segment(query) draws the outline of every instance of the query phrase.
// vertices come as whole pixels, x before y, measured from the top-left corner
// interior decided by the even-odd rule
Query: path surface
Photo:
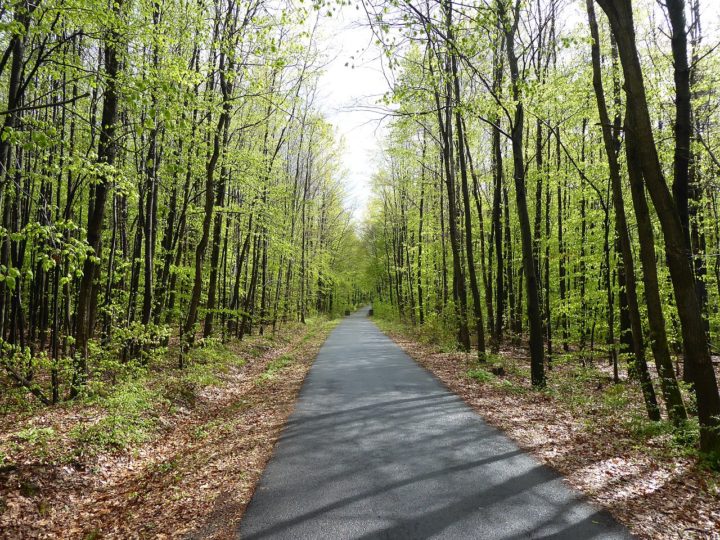
[[[485,424],[479,416],[404,353],[367,318],[366,308],[343,320],[323,346],[303,386],[299,400],[238,530],[242,539],[276,538],[289,539],[409,539],[432,538],[463,539],[560,538],[576,540],[595,538],[629,538],[629,534],[608,515],[587,504],[553,472],[538,463],[497,430]]]

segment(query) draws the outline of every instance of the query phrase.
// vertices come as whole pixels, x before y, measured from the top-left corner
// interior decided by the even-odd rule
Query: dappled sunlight
[[[181,538],[394,539],[640,538],[682,540],[720,538],[720,0],[1,0],[0,5],[0,538]]]
[[[646,434],[636,430],[643,424],[641,399],[622,386],[608,386],[603,392],[597,391],[597,380],[605,374],[584,367],[584,383],[576,378],[576,367],[568,362],[554,366],[553,375],[546,390],[532,390],[528,383],[527,358],[514,358],[514,349],[504,349],[501,354],[505,375],[492,377],[482,383],[467,376],[469,367],[478,365],[470,353],[439,353],[436,346],[419,343],[412,338],[412,330],[406,328],[401,331],[397,329],[389,334],[419,363],[438,376],[443,383],[456,392],[487,421],[510,435],[520,446],[563,475],[566,481],[599,504],[608,508],[637,534],[647,538],[681,537],[689,530],[712,531],[720,521],[717,501],[720,476],[699,466],[695,458],[682,455],[671,433],[656,429]],[[616,407],[618,400],[625,405],[621,413]]]

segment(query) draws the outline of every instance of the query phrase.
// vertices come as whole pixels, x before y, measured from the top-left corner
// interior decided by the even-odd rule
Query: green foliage
[[[245,363],[245,360],[239,357],[221,340],[217,338],[205,338],[190,353],[188,357],[190,365],[201,365],[209,366],[218,365],[222,366],[235,365],[239,367]]]
[[[627,156],[616,148],[618,163],[607,154],[629,139],[605,143],[598,103],[606,103],[610,118],[626,118],[622,76],[628,71],[612,47],[607,25],[601,22],[599,36],[590,38],[587,24],[547,32],[546,25],[563,16],[533,3],[519,3],[516,10],[477,9],[459,5],[445,18],[440,4],[428,5],[425,15],[400,2],[377,15],[378,42],[392,60],[393,84],[382,101],[397,112],[384,136],[365,226],[365,240],[372,259],[366,267],[378,319],[392,319],[413,327],[412,335],[445,351],[468,349],[467,334],[475,334],[476,318],[483,318],[484,342],[477,346],[481,351],[495,345],[526,345],[528,334],[527,262],[532,248],[544,344],[554,365],[569,373],[545,392],[565,398],[575,410],[600,409],[603,414],[627,406],[640,392],[640,385],[631,383],[610,392],[602,391],[611,378],[629,381],[634,355],[621,354],[613,375],[593,367],[618,352],[621,332],[629,331],[619,304],[632,292],[620,280],[636,283],[643,336],[635,336],[636,342],[660,339],[656,327],[648,335],[647,303],[652,301],[650,269],[655,273],[670,351],[682,351],[683,330],[697,331],[698,323],[681,322],[674,291],[692,278],[671,276],[663,250],[671,216],[653,188],[649,194],[649,217],[657,256],[638,264],[640,219],[646,211],[629,189]],[[701,314],[708,319],[710,342],[717,343],[720,299],[720,260],[714,254],[720,247],[716,149],[708,140],[717,137],[717,111],[708,100],[717,100],[718,53],[702,45],[699,31],[689,36],[688,55],[709,60],[706,68],[696,67],[691,96],[693,141],[686,181],[677,152],[688,145],[680,140],[681,129],[669,130],[684,113],[673,105],[678,82],[668,40],[658,40],[645,19],[636,21],[641,76],[647,85],[652,135],[662,170],[669,172],[666,185],[674,192],[687,181],[694,186],[688,207],[696,285],[707,297]],[[653,368],[653,348],[648,346],[646,355],[660,408],[672,399],[673,392],[662,392]],[[647,6],[651,20],[667,20],[668,6]],[[590,60],[591,44],[598,45],[601,59],[596,73]],[[621,259],[633,257],[635,275],[625,276]],[[604,81],[604,100],[594,94],[598,77]],[[699,5],[686,14],[699,21],[704,15]],[[625,220],[631,248],[621,254],[624,236]],[[620,175],[619,191],[611,181],[611,168]],[[520,106],[525,114],[522,126],[514,125]],[[696,416],[696,403],[689,399],[689,413]],[[452,44],[442,35],[453,32]]]
[[[217,384],[221,381],[217,377],[211,374],[207,374],[200,376],[196,375],[196,367],[191,368],[193,373],[184,372],[184,374],[168,377],[164,380],[160,386],[161,392],[164,399],[174,407],[183,407],[191,409],[196,406],[197,394],[203,381],[211,385]]]
[[[457,350],[457,344],[452,325],[448,323],[445,315],[433,313],[429,314],[422,326],[414,326],[406,320],[400,320],[396,309],[388,303],[377,301],[373,303],[374,319],[383,329],[393,332],[408,332],[421,342],[427,344],[437,345],[442,352],[453,352]]]
[[[209,13],[202,4],[105,3],[89,0],[80,4],[37,3],[27,10],[17,2],[0,13],[0,46],[9,53],[0,76],[0,109],[4,111],[0,173],[0,215],[9,216],[0,227],[0,239],[7,248],[0,263],[0,292],[3,307],[17,301],[17,309],[7,310],[4,337],[13,351],[0,355],[0,408],[18,410],[43,402],[111,395],[115,386],[168,366],[167,350],[174,347],[180,332],[189,344],[201,332],[212,336],[181,358],[189,365],[187,379],[171,394],[189,396],[191,386],[219,383],[208,369],[234,363],[213,341],[276,327],[320,314],[335,315],[366,302],[368,284],[362,281],[366,249],[347,206],[339,138],[311,97],[323,64],[305,24],[306,10],[297,6],[220,1]],[[110,126],[100,126],[109,94],[117,93],[117,108]],[[8,95],[12,65],[33,66],[20,72],[19,96]],[[24,35],[27,45],[15,64],[11,38]],[[116,51],[119,71],[112,70],[97,51]],[[92,293],[80,302],[84,274],[91,267]],[[101,227],[93,231],[88,216],[98,209]],[[114,129],[108,144],[97,137],[105,127]],[[78,322],[77,309],[86,302],[88,319]],[[106,194],[104,205],[94,206],[98,189]],[[227,113],[227,138],[217,121]],[[90,335],[87,345],[75,340]],[[199,307],[190,317],[190,304]]]
[[[55,436],[55,430],[51,427],[29,427],[16,433],[15,437],[23,441],[33,444],[46,445],[49,440]]]
[[[163,405],[165,401],[157,391],[148,388],[144,380],[127,382],[117,387],[113,393],[101,403],[104,414],[101,418],[88,422],[80,423],[70,431],[70,436],[73,441],[79,455],[93,454],[110,450],[121,450],[148,440],[153,430],[156,426],[156,419],[153,415],[153,410],[157,407]]]
[[[516,383],[509,379],[502,379],[496,383],[501,389],[509,393],[514,394],[524,394],[528,392],[527,388],[521,385]]]
[[[203,388],[224,385],[223,377],[233,369],[241,367],[246,364],[247,360],[241,357],[218,338],[204,338],[197,347],[192,349],[188,356],[188,364],[184,370],[175,372],[172,376],[165,379],[162,385],[162,395],[172,404],[191,408],[195,407],[198,391]]]
[[[630,398],[628,390],[624,384],[614,384],[609,386],[601,393],[604,407],[611,411],[616,410],[622,410],[627,407],[630,401]]]
[[[51,427],[39,427],[31,426],[14,433],[14,438],[26,444],[22,445],[29,450],[29,452],[42,459],[50,454],[52,441],[56,438],[56,430]],[[1,462],[5,459],[0,459]]]
[[[456,351],[458,346],[456,337],[453,331],[455,326],[448,323],[447,318],[440,314],[433,313],[428,316],[424,325],[418,329],[418,334],[423,342],[438,345],[442,352],[452,352]]]
[[[669,452],[675,455],[699,458],[700,454],[698,448],[700,433],[697,418],[691,418],[679,426],[674,426],[671,422],[663,420],[656,422],[649,421],[646,417],[637,415],[627,420],[625,424],[632,437],[641,445],[654,445],[658,447],[664,452]],[[705,464],[712,465],[714,457],[710,455],[705,458]]]
[[[490,372],[478,367],[479,368],[473,368],[467,371],[467,376],[472,379],[480,383],[487,383],[491,382],[495,379],[495,375]]]
[[[293,363],[293,358],[288,354],[283,354],[268,363],[266,370],[258,377],[259,382],[265,382],[273,379],[278,376],[279,372]]]

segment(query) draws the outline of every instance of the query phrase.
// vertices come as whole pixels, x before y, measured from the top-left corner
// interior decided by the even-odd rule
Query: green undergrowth
[[[283,354],[276,358],[270,361],[266,369],[259,377],[259,382],[271,380],[277,377],[279,372],[284,368],[292,364],[294,360],[293,355],[289,354]]]
[[[624,379],[615,384],[607,371],[594,364],[588,362],[583,365],[575,354],[557,355],[553,360],[552,368],[546,371],[547,383],[544,389],[535,389],[529,386],[530,368],[518,359],[505,356],[489,357],[487,364],[479,364],[468,369],[467,376],[482,384],[487,384],[508,394],[519,396],[540,393],[554,402],[559,409],[570,412],[574,417],[580,419],[587,430],[601,437],[609,428],[623,433],[630,445],[650,454],[697,458],[704,459],[698,452],[699,440],[699,427],[697,418],[692,417],[681,425],[674,425],[667,420],[650,421],[646,415],[637,381]],[[685,400],[690,409],[693,404],[693,396],[685,389]],[[715,460],[706,460],[709,464]]]
[[[442,352],[457,352],[457,340],[454,332],[450,330],[452,320],[448,319],[454,311],[451,304],[445,313],[441,314],[432,312],[427,315],[422,325],[413,325],[411,320],[401,320],[394,309],[388,305],[376,302],[373,306],[373,321],[385,332],[400,334],[422,343],[435,346]]]
[[[519,399],[535,399],[538,394],[551,402],[550,406],[568,412],[582,424],[587,431],[598,437],[604,437],[611,431],[618,439],[608,440],[608,444],[628,445],[660,459],[664,457],[683,457],[696,459],[706,467],[717,468],[719,461],[711,456],[704,456],[699,453],[699,427],[697,418],[693,416],[681,425],[674,425],[666,419],[655,423],[647,418],[638,382],[624,377],[618,383],[614,383],[611,375],[602,363],[584,362],[575,352],[554,355],[551,367],[546,371],[547,385],[542,390],[530,387],[530,361],[503,355],[486,355],[486,362],[478,363],[473,353],[464,354],[467,361],[466,377],[475,381],[481,386],[488,386]],[[448,352],[452,348],[446,340],[455,341],[455,338],[433,328],[418,328],[406,322],[399,321],[381,309],[381,317],[375,317],[374,321],[385,332],[428,345],[436,353]],[[689,411],[695,410],[694,397],[681,382],[686,405]]]
[[[79,457],[87,454],[91,455],[110,450],[121,450],[147,441],[156,427],[158,410],[169,403],[167,396],[159,389],[149,388],[143,384],[147,379],[139,378],[124,383],[108,397],[96,400],[96,406],[106,413],[96,421],[77,423],[69,432],[74,454]]]
[[[518,359],[505,359],[504,365],[511,376],[499,383],[495,382],[496,386],[515,394],[513,389],[519,386],[527,392],[540,392],[552,400],[558,408],[568,412],[581,421],[587,431],[598,437],[607,437],[607,433],[620,434],[620,440],[607,440],[608,444],[627,444],[648,454],[659,457],[668,456],[699,458],[699,431],[697,419],[692,417],[682,425],[676,426],[667,420],[652,421],[647,418],[638,382],[624,378],[618,383],[613,382],[611,375],[594,364],[582,364],[574,354],[566,354],[553,359],[553,368],[546,372],[547,384],[545,388],[536,390],[529,387],[529,368],[513,371],[512,366],[518,366]],[[685,401],[690,404],[694,398],[686,392]]]
[[[495,375],[492,373],[482,368],[478,367],[476,368],[472,368],[467,371],[467,376],[481,383],[487,383],[495,380]]]
[[[138,364],[124,366],[119,380],[94,380],[80,397],[45,410],[50,413],[47,418],[33,413],[44,409],[26,410],[17,425],[22,426],[0,442],[0,467],[13,467],[13,458],[31,458],[41,463],[65,463],[104,453],[127,451],[154,438],[162,430],[173,425],[172,415],[196,408],[199,396],[204,389],[222,387],[228,383],[233,372],[248,363],[259,361],[273,349],[285,348],[289,349],[269,362],[259,381],[264,382],[282,376],[282,370],[294,362],[298,347],[330,330],[338,321],[320,317],[307,320],[307,325],[294,324],[273,334],[248,336],[243,342],[234,341],[226,343],[214,338],[202,340],[187,355],[185,368],[177,369],[177,351],[172,348],[150,366]],[[213,428],[213,418],[197,428],[193,436],[198,440]],[[241,409],[250,405],[242,399],[230,405]]]
[[[256,383],[262,384],[277,378],[281,375],[282,370],[292,365],[297,361],[297,357],[299,352],[297,347],[280,355],[269,362],[264,372],[256,379]],[[314,320],[308,321],[308,329],[300,340],[301,345],[311,341],[317,337],[321,332],[327,332],[339,323],[339,318],[332,320]]]

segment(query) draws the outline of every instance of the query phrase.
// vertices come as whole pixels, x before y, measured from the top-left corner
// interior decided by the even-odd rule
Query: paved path
[[[544,467],[483,420],[376,328],[363,309],[345,320],[328,336],[304,384],[296,407],[241,523],[239,534],[242,539],[278,538],[287,539],[409,539],[432,538],[463,539],[559,538],[577,540],[595,538],[629,538],[629,534],[606,513],[597,510],[564,485],[558,475]]]

